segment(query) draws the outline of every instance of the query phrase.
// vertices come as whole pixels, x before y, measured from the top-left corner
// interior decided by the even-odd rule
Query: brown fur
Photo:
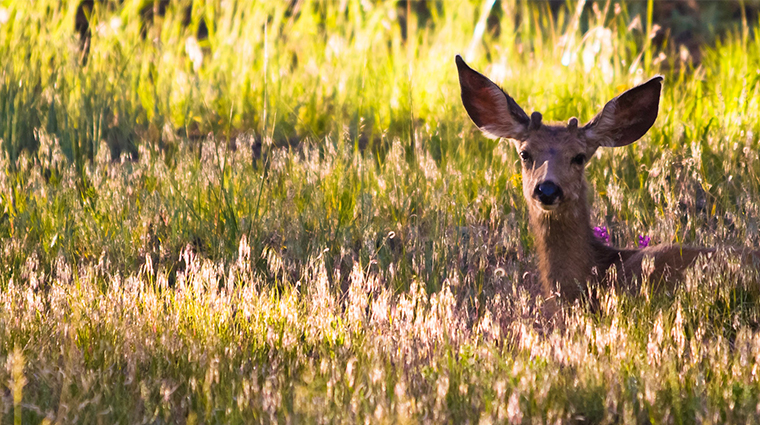
[[[628,145],[643,136],[653,124],[657,118],[662,77],[657,76],[609,101],[600,113],[583,127],[578,127],[577,119],[571,117],[567,126],[541,124],[541,114],[535,112],[529,117],[511,97],[487,78],[468,67],[458,55],[456,61],[459,72],[463,103],[472,120],[487,136],[510,138],[523,158],[522,171],[523,193],[529,208],[530,227],[536,242],[540,280],[544,297],[576,300],[586,289],[586,283],[595,277],[601,282],[617,283],[634,292],[640,289],[633,282],[642,282],[645,273],[653,285],[672,290],[674,284],[682,278],[683,271],[701,255],[712,256],[714,248],[696,248],[677,245],[661,245],[638,249],[617,249],[605,245],[594,236],[591,225],[584,168],[599,146],[615,147]],[[537,194],[540,184],[551,182],[561,189],[561,197],[547,205]],[[611,282],[604,278],[612,268],[617,279]],[[748,256],[754,255],[760,261],[760,253],[747,251]]]

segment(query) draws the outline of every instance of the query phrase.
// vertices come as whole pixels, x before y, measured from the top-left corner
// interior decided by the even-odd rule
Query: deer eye
[[[572,160],[572,162],[573,164],[582,165],[586,162],[586,156],[583,154],[577,154]]]
[[[532,158],[530,154],[526,151],[520,151],[519,154],[520,157],[524,163],[529,164],[531,161],[532,163]]]

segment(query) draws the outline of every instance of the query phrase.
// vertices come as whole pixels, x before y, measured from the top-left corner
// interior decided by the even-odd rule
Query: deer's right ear
[[[583,127],[588,141],[594,146],[620,147],[634,142],[644,135],[654,123],[658,115],[659,102],[663,78],[662,76],[656,76],[646,82],[623,93],[606,104],[601,112]]]
[[[472,120],[487,137],[494,138],[502,137],[516,139],[520,139],[524,137],[531,120],[514,100],[488,78],[470,68],[458,54],[456,60],[461,90],[461,96],[465,109]]]

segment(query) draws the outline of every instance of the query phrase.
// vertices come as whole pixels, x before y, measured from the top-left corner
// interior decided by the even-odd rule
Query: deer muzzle
[[[533,195],[541,204],[544,209],[553,209],[561,200],[563,196],[563,192],[561,188],[552,181],[544,181],[535,187]]]

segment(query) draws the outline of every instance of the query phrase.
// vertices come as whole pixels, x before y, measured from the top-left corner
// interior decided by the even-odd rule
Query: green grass
[[[0,365],[0,423],[430,422],[756,423],[760,404],[759,271],[743,268],[730,256],[692,270],[674,294],[630,295],[621,290],[598,289],[599,310],[581,303],[564,306],[565,329],[549,327],[532,297],[534,257],[515,153],[509,144],[481,137],[461,106],[454,57],[457,53],[500,84],[528,111],[541,110],[546,120],[589,119],[613,96],[658,72],[666,76],[660,115],[650,133],[631,147],[601,151],[588,167],[594,224],[609,226],[616,246],[634,246],[640,233],[659,243],[760,246],[760,22],[738,23],[703,48],[700,63],[683,60],[679,44],[648,41],[647,4],[592,3],[576,16],[574,4],[551,15],[548,4],[503,0],[497,5],[447,1],[424,12],[392,2],[307,1],[290,11],[288,2],[238,3],[195,2],[189,27],[182,26],[183,4],[175,4],[141,36],[138,1],[94,9],[90,55],[84,65],[73,23],[76,6],[43,0],[4,3],[0,31]],[[202,18],[209,24],[209,39],[189,42]]]

